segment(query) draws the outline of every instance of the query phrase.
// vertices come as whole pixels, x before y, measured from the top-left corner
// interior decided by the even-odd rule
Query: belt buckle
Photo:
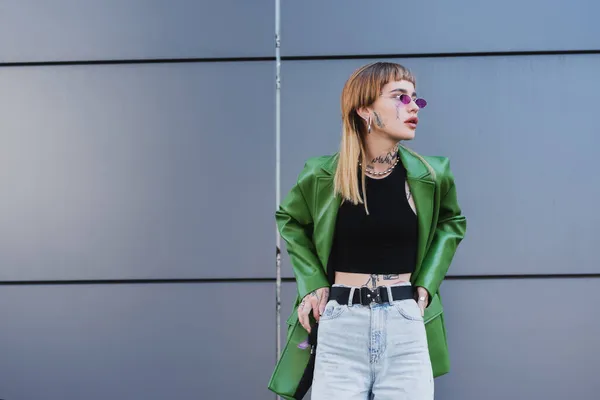
[[[380,287],[375,288],[375,290],[372,290],[366,287],[361,287],[360,289],[361,299],[362,299],[366,300],[364,301],[370,304],[374,303],[381,304],[382,302]],[[366,293],[366,296],[362,295]]]
[[[375,290],[375,296],[372,301],[378,304],[382,304],[383,302],[381,296],[381,287],[377,287]]]

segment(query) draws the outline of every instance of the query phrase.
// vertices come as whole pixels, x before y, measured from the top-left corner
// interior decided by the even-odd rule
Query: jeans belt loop
[[[360,287],[359,292],[360,301],[361,305],[364,305],[364,303],[366,300],[370,300],[369,289],[365,287]]]
[[[390,286],[385,287],[387,288],[388,296],[388,301],[390,304],[394,301],[392,293],[392,290]]]
[[[348,302],[348,306],[352,306],[353,304],[353,296],[356,289],[355,287],[351,287],[350,290]]]

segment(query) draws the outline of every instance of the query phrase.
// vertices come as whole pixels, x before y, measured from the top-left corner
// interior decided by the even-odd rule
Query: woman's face
[[[415,102],[417,98],[414,86],[410,81],[401,80],[387,83],[382,89],[380,96],[372,105],[370,114],[371,120],[371,133],[378,132],[390,137],[395,140],[410,140],[414,138],[418,120],[417,115],[420,108]],[[402,94],[410,96],[410,101],[406,105],[401,99]],[[404,97],[405,102],[409,99]]]

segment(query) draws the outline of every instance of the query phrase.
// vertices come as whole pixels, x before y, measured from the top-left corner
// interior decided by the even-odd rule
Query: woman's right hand
[[[310,323],[309,316],[312,310],[313,315],[317,322],[318,322],[320,315],[323,313],[329,297],[329,287],[322,287],[306,295],[302,300],[298,308],[298,319],[301,325],[310,333]]]

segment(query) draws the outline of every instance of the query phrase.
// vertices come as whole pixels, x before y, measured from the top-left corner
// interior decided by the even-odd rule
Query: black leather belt
[[[396,300],[415,299],[413,286],[405,285],[407,286],[394,286],[390,288],[392,293],[392,299],[390,300],[388,293],[388,287],[384,286],[380,286],[372,290],[366,287],[355,288],[352,298],[352,304],[371,305],[369,304],[375,303],[379,304]],[[350,293],[353,288],[347,287],[340,287],[336,286],[331,288],[329,299],[332,300],[336,300],[339,304],[344,305],[349,304]]]

